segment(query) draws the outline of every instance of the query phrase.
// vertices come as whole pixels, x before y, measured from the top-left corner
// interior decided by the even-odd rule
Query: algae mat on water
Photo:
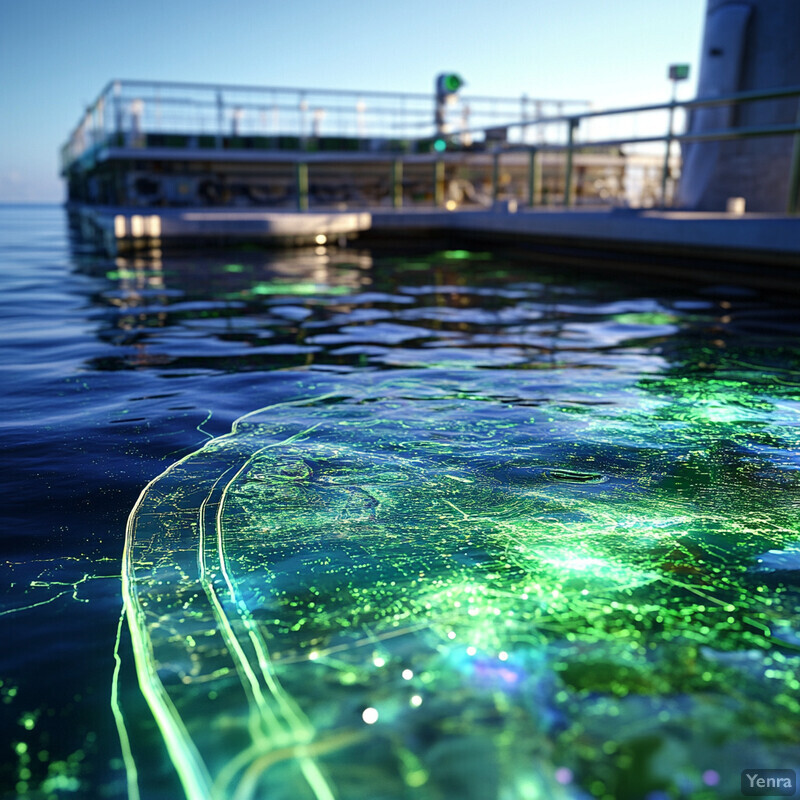
[[[338,390],[270,406],[238,420],[232,431],[177,462],[145,488],[129,520],[122,587],[140,685],[188,798],[296,799],[661,797],[733,795],[743,767],[790,767],[797,749],[798,588],[791,578],[797,569],[797,400],[761,402],[758,388],[730,383],[709,388],[659,376],[610,389],[597,382],[546,386],[535,399],[504,385],[500,372],[448,383],[390,377],[355,389],[343,379]],[[135,758],[128,755],[130,785],[136,794]]]

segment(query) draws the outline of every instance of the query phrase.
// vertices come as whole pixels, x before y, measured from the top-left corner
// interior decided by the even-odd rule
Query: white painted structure
[[[698,98],[709,98],[753,90],[763,90],[800,85],[800,0],[708,0],[697,94]],[[748,211],[784,212],[787,206],[794,136],[773,136],[729,141],[688,143],[684,145],[684,164],[679,192],[680,205],[690,209],[711,211],[724,210],[730,197],[743,197]],[[794,123],[798,116],[798,100],[791,98],[695,109],[690,116],[689,133]]]

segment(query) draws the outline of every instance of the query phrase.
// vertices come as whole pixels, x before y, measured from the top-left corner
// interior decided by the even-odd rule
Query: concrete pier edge
[[[209,244],[215,242],[257,242],[279,246],[313,242],[322,234],[330,244],[348,238],[358,243],[419,243],[426,239],[446,240],[452,246],[464,245],[501,248],[521,248],[551,260],[646,274],[672,275],[699,280],[718,280],[800,292],[800,217],[769,214],[739,214],[615,208],[575,209],[536,208],[512,212],[505,203],[492,210],[449,210],[429,208],[341,210],[320,208],[305,212],[286,210],[211,208],[198,209],[120,208],[88,206],[73,207],[85,235],[94,232],[112,253],[160,247]],[[137,215],[159,218],[159,236],[132,240],[130,235],[119,238],[114,233],[115,219],[121,216],[128,220]]]

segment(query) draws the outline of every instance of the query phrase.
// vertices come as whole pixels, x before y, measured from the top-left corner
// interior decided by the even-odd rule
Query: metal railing
[[[125,134],[123,140],[131,140],[144,133],[186,134],[215,137],[219,144],[224,136],[335,136],[356,138],[415,139],[434,135],[435,93],[407,93],[275,87],[260,87],[174,82],[116,80],[110,82],[88,108],[62,148],[62,165],[65,169],[94,148],[110,141],[113,135]],[[529,132],[525,124],[553,115],[557,117],[571,108],[588,108],[589,101],[522,97],[488,97],[457,94],[446,108],[446,125],[451,128],[478,125],[483,129],[513,120],[519,120],[515,129],[518,141],[525,141]]]
[[[481,156],[491,156],[491,199],[501,199],[501,161],[506,155],[527,153],[526,197],[518,198],[532,207],[542,203],[542,160],[558,153],[563,159],[563,178],[561,204],[568,208],[575,206],[575,158],[599,151],[625,147],[624,158],[628,164],[634,156],[649,156],[644,162],[656,160],[659,165],[659,198],[652,204],[667,208],[670,204],[669,185],[677,183],[674,166],[681,158],[673,154],[673,144],[743,140],[756,137],[793,136],[793,152],[786,209],[789,214],[797,214],[800,200],[800,109],[795,122],[772,125],[722,128],[699,132],[675,133],[676,127],[686,127],[686,120],[676,126],[676,116],[700,109],[738,105],[759,101],[800,98],[800,86],[751,91],[724,96],[636,106],[507,122],[503,127],[508,132],[508,141],[489,143],[489,131],[497,131],[497,126],[472,126],[454,129],[447,139],[457,147],[467,139],[471,142],[483,139],[487,146],[481,149]],[[391,175],[391,197],[394,208],[402,205],[402,192],[397,189],[402,183],[404,165],[426,160],[433,164],[431,189],[434,205],[443,205],[444,164],[449,161],[477,157],[467,152],[432,153],[427,156],[384,155],[385,160],[392,158]],[[593,123],[610,121],[615,118],[632,118],[646,114],[654,117],[644,126],[652,131],[643,134],[592,136],[585,135]],[[301,190],[297,193],[299,209],[308,208],[308,195]],[[536,129],[545,129],[557,135],[548,142]],[[298,169],[306,170],[307,163],[302,154],[297,154]],[[515,129],[524,130],[525,138],[510,136]],[[532,131],[539,144],[526,143]]]
[[[673,144],[743,140],[756,137],[794,136],[793,150],[786,207],[789,214],[797,214],[800,201],[800,100],[795,122],[772,125],[721,128],[711,131],[675,133],[675,113],[722,106],[734,106],[759,101],[800,98],[800,85],[766,90],[749,91],[724,96],[636,106],[539,119],[532,123],[526,120],[507,124],[509,131],[521,125],[528,129],[533,125],[562,126],[563,141],[524,148],[512,143],[496,145],[493,149],[496,160],[504,153],[525,149],[530,153],[529,182],[530,192],[528,200],[530,205],[536,205],[537,155],[548,152],[563,152],[565,157],[563,205],[570,208],[574,202],[574,180],[573,167],[575,152],[627,146],[639,147],[657,144],[665,144],[661,183],[661,205],[667,205],[667,182],[670,176],[671,151]],[[609,136],[602,138],[581,138],[579,132],[589,122],[646,113],[666,115],[665,132],[645,135]],[[474,127],[454,131],[455,136],[481,136],[485,129]],[[493,192],[497,194],[496,183]]]
[[[719,128],[711,131],[675,133],[688,127],[688,115],[698,110],[763,101],[800,98],[800,86],[751,91],[724,96],[564,114],[564,105],[588,105],[585,101],[537,100],[526,98],[461,97],[449,110],[446,153],[432,152],[423,156],[387,151],[374,159],[388,162],[393,206],[401,205],[403,166],[430,160],[432,164],[432,195],[435,205],[442,201],[443,162],[457,158],[469,158],[471,147],[480,142],[480,153],[491,156],[491,197],[500,198],[500,161],[509,153],[527,153],[526,203],[537,206],[541,200],[542,162],[558,154],[563,160],[562,205],[572,207],[575,202],[575,158],[579,154],[614,150],[629,163],[637,155],[660,161],[660,194],[655,204],[668,207],[679,156],[673,155],[673,144],[735,140],[769,136],[794,136],[794,147],[786,208],[789,213],[797,213],[800,190],[800,113],[794,122],[775,125]],[[113,81],[104,89],[73,132],[64,149],[65,165],[107,141],[110,135],[168,132],[218,137],[293,131],[302,136],[331,135],[419,140],[434,134],[434,94],[245,87],[145,81]],[[300,148],[288,155],[296,170],[298,207],[308,208],[308,155]],[[334,162],[338,156],[333,152],[313,163]]]

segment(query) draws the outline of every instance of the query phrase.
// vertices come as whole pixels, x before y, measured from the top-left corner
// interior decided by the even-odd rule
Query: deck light
[[[674,64],[669,67],[668,76],[670,80],[675,81],[685,80],[689,78],[690,64]]]
[[[445,109],[447,105],[454,101],[456,94],[464,84],[463,80],[457,73],[441,73],[436,77],[435,86],[435,91],[436,97],[434,121],[437,134],[440,135],[447,132],[446,117]]]
[[[443,73],[438,75],[436,83],[437,95],[450,95],[456,93],[464,84],[464,80],[457,73]]]
[[[670,158],[672,147],[674,114],[677,94],[677,87],[679,82],[688,79],[690,69],[690,65],[686,64],[673,64],[669,66],[668,76],[672,83],[672,95],[668,121],[668,129],[663,167],[662,169],[661,192],[661,197],[662,205],[666,206],[667,194],[667,183],[670,173]]]
[[[130,220],[131,226],[131,233],[134,238],[141,238],[144,234],[144,220],[142,216],[137,215],[133,215]]]

